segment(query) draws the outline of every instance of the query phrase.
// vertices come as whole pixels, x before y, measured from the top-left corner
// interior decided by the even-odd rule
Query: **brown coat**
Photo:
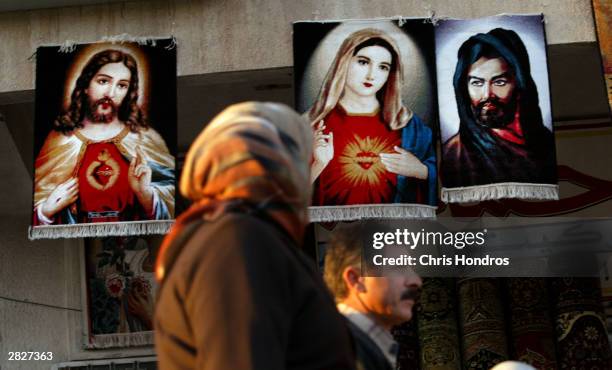
[[[228,213],[216,220],[201,224],[185,244],[172,269],[168,271],[159,294],[155,315],[155,337],[160,369],[242,370],[253,369],[270,370],[293,369],[354,369],[354,355],[348,330],[320,276],[307,257],[300,252],[290,238],[271,223],[251,215],[240,213]]]

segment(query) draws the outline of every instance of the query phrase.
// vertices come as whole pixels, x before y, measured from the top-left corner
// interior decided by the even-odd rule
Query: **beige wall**
[[[96,358],[131,357],[154,354],[152,348],[125,350],[86,351],[82,349],[84,328],[84,320],[82,308],[81,278],[83,240],[77,239],[28,241],[27,230],[30,222],[31,194],[32,185],[30,176],[21,162],[17,149],[4,122],[0,121],[0,195],[0,312],[0,369],[15,370],[51,369],[51,364],[71,360]],[[52,351],[55,359],[45,362],[21,361],[8,361],[8,351]]]
[[[291,22],[299,20],[362,18],[402,16],[419,17],[428,16],[434,12],[438,16],[468,18],[507,13],[544,13],[546,17],[546,29],[549,43],[562,43],[594,41],[595,37],[590,0],[520,0],[510,1],[488,0],[438,0],[430,1],[408,0],[383,0],[367,1],[351,0],[335,1],[315,0],[305,1],[267,0],[175,1],[142,1],[88,6],[0,13],[0,93],[33,89],[35,64],[30,58],[38,46],[62,44],[66,41],[96,41],[103,37],[125,33],[135,36],[160,36],[175,35],[178,41],[178,65],[179,75],[205,74],[215,72],[293,66],[291,44]]]
[[[289,66],[293,65],[291,46],[291,22],[296,20],[380,17],[397,15],[410,16],[428,16],[434,9],[437,15],[468,18],[503,13],[523,13],[544,12],[547,20],[546,27],[549,43],[594,41],[595,37],[589,0],[498,1],[494,0],[468,1],[440,0],[429,2],[410,0],[382,1],[321,1],[251,0],[209,1],[153,1],[5,13],[0,14],[0,96],[22,96],[13,92],[33,89],[35,62],[27,60],[39,45],[62,43],[67,40],[94,41],[104,36],[126,33],[136,36],[158,36],[175,35],[178,41],[179,75],[188,75]],[[1,369],[50,369],[50,363],[7,362],[6,353],[13,350],[54,351],[55,357],[53,363],[92,358],[132,357],[154,353],[152,348],[130,350],[86,351],[81,349],[83,329],[80,251],[83,242],[77,240],[29,242],[26,238],[31,206],[31,178],[19,155],[33,127],[31,115],[12,109],[9,116],[17,118],[6,123],[0,122],[0,207],[0,362]],[[612,132],[595,130],[593,134],[558,134],[559,163],[572,165],[591,175],[611,179],[609,164],[612,159],[609,148]],[[191,137],[198,132],[201,112],[188,115],[189,107],[205,105],[210,112],[218,110],[225,103],[194,94],[180,99],[181,114],[193,117],[193,127],[181,121],[184,125],[192,128]],[[609,214],[609,202],[590,209],[587,214]],[[252,92],[241,89],[231,98],[242,99]],[[225,81],[218,81],[205,86],[209,91]],[[26,131],[11,136],[7,127]],[[189,89],[198,90],[198,86],[186,86],[179,95],[188,93]],[[26,93],[24,101],[31,103],[31,95]]]

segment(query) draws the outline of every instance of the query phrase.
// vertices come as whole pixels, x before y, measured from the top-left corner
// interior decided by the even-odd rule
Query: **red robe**
[[[345,112],[339,104],[325,117],[326,134],[333,132],[334,157],[322,172],[315,184],[313,206],[367,204],[393,203],[397,184],[397,175],[386,170],[379,157],[379,153],[395,153],[394,146],[401,146],[401,130],[392,131],[382,120],[379,113],[368,115],[352,115]]]
[[[78,171],[79,193],[79,222],[89,223],[94,222],[108,222],[128,220],[134,220],[139,212],[132,212],[134,207],[138,205],[135,195],[129,186],[128,179],[129,162],[123,157],[115,145],[109,142],[88,143]],[[130,213],[128,218],[126,213]]]

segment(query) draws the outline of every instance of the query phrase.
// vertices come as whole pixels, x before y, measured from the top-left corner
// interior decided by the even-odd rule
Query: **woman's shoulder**
[[[216,219],[211,221],[204,221],[193,234],[189,244],[195,239],[198,241],[193,245],[198,249],[201,249],[200,253],[210,253],[217,248],[223,248],[227,250],[242,250],[245,246],[249,248],[260,248],[265,249],[269,252],[273,250],[278,245],[285,245],[290,242],[278,228],[270,222],[254,215],[242,212],[227,212]]]
[[[277,245],[281,244],[281,237],[270,224],[251,215],[235,212],[227,212],[212,220],[199,220],[185,226],[180,234],[175,237],[169,248],[179,251],[172,268],[174,276],[192,276],[198,270],[205,267],[212,271],[228,269],[230,265],[243,263],[250,264],[254,262],[248,256],[253,252],[248,249],[254,250],[255,254],[270,255],[270,251],[275,250]]]

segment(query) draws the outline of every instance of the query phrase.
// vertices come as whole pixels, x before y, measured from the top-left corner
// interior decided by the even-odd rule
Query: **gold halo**
[[[76,85],[77,80],[85,66],[96,53],[106,50],[117,50],[130,55],[136,60],[139,84],[137,104],[145,111],[147,107],[149,94],[148,85],[149,70],[148,59],[139,45],[135,43],[122,43],[120,44],[107,42],[89,44],[76,52],[71,67],[70,65],[64,87],[63,109],[68,110],[71,100],[71,95]]]

